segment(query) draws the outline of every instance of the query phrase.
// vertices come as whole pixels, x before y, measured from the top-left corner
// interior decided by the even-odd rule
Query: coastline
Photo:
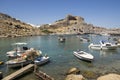
[[[120,74],[119,69],[120,69],[119,67],[119,65],[113,64],[113,63],[119,63],[119,61],[116,62],[112,62],[112,64],[109,65],[109,67],[107,67],[107,64],[106,65],[105,64],[102,66],[99,67],[99,66],[97,66],[100,69],[101,68],[101,70],[103,70],[103,73],[102,74],[98,72],[99,70],[98,69],[93,71],[93,69],[91,70],[92,72],[89,71],[89,70],[83,70],[83,72],[86,72],[86,74],[88,74],[89,75],[90,74],[90,75],[93,75],[93,73],[92,72],[95,72],[96,73],[96,75],[99,75],[100,74],[100,76],[106,75],[112,73]],[[109,71],[104,71],[105,70],[107,69],[110,68],[110,70]],[[21,36],[21,37],[29,37],[30,35],[29,36]],[[32,35],[32,36],[39,36],[39,35]],[[117,69],[115,69],[117,66],[118,70]],[[95,80],[97,79],[99,76],[97,78],[95,78]],[[54,35],[57,35],[57,34],[54,34]],[[88,78],[88,80],[91,78]],[[114,67],[113,65],[115,65]],[[95,68],[96,66],[94,66]],[[82,70],[82,68],[80,68]],[[47,71],[45,71],[47,73]],[[97,74],[96,72],[98,72]],[[52,34],[53,35],[53,34]],[[58,34],[59,35],[59,34]],[[65,34],[64,35],[65,35]],[[90,67],[89,67],[90,68]],[[82,72],[82,71],[81,71]],[[118,71],[118,72],[117,72]]]
[[[0,35],[0,38],[7,38],[12,37],[10,38],[21,37],[25,37],[34,36],[38,36],[51,35],[78,35],[91,34],[91,33],[84,33],[80,34],[74,33],[52,33],[48,34],[44,33],[39,33],[41,34],[35,34],[21,35],[14,34],[10,35],[12,34],[6,35]],[[110,36],[120,36],[120,34],[118,32],[117,34],[113,33],[109,33]],[[103,35],[99,33],[100,34],[96,33],[92,33],[92,34],[99,35]]]

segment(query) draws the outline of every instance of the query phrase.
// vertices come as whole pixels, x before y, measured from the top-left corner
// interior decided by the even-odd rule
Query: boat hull
[[[6,53],[7,57],[10,58],[17,58],[22,56],[20,55],[26,51],[23,51],[19,52],[21,51],[17,52],[13,50],[14,51],[10,51]]]
[[[32,60],[27,60],[29,61],[25,61],[16,63],[12,63],[6,62],[6,65],[11,68],[20,67],[22,67],[28,64],[32,63]]]
[[[89,48],[97,50],[113,50],[117,49],[118,46],[117,45],[107,46],[102,46],[98,44],[99,45],[95,44],[97,45],[91,44],[90,43]]]
[[[36,60],[33,62],[37,65],[42,65],[50,61],[48,56],[46,59],[45,57],[41,57],[45,59],[39,60],[41,61]]]
[[[89,58],[79,55],[77,52],[73,52],[74,56],[75,56],[79,59],[85,61],[92,62],[94,57],[91,55],[93,57]]]

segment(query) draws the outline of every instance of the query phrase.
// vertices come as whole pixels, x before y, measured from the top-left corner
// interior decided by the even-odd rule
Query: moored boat
[[[92,60],[93,62],[94,56],[89,53],[82,51],[78,50],[80,51],[73,51],[73,54],[78,58],[82,60],[89,61],[91,62]]]
[[[48,62],[49,62],[49,57],[47,56],[42,56],[38,57],[38,58],[34,60],[34,63],[37,65],[42,65]]]
[[[59,35],[58,40],[61,42],[65,42],[66,39],[64,38],[66,37],[60,36]]]
[[[30,63],[32,63],[32,60],[26,60],[21,58],[17,58],[17,59],[10,60],[6,62],[6,64],[7,66],[12,68],[17,67],[21,67]]]
[[[16,47],[12,50],[10,51],[9,51],[6,53],[7,57],[12,58],[20,57],[22,53],[23,53],[27,50],[29,49],[25,46],[28,44],[23,42],[19,42],[17,43],[13,43],[12,45]]]
[[[34,61],[34,59],[42,54],[41,51],[36,50],[32,49],[29,50],[22,54],[22,56],[18,58],[7,61],[6,64],[8,67],[13,67],[11,68],[16,67],[20,67],[28,64]]]
[[[118,45],[107,42],[100,41],[100,44],[95,44],[91,43],[88,47],[92,49],[101,50],[113,50],[117,49]]]
[[[79,37],[80,41],[87,42],[91,41],[88,39],[90,38],[79,36],[78,39]]]

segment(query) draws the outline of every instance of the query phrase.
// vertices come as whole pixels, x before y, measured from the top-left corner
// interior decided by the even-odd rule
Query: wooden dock
[[[51,77],[45,73],[41,71],[37,72],[35,72],[35,74],[37,77],[42,79],[43,80],[53,80],[55,79]]]
[[[26,66],[11,74],[2,79],[3,80],[12,80],[20,76],[26,72],[34,68],[34,64],[30,64]]]

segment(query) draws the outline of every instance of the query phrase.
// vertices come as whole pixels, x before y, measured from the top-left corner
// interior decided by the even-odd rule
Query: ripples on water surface
[[[4,38],[0,39],[0,61],[7,61],[8,59],[6,56],[6,52],[14,48],[10,45],[13,43],[18,42],[27,42],[29,47],[33,47],[42,51],[44,55],[45,54],[48,54],[50,57],[51,62],[43,66],[39,67],[39,69],[45,72],[55,78],[55,80],[64,80],[65,76],[65,74],[69,69],[73,67],[77,67],[81,70],[85,70],[96,71],[100,73],[112,72],[119,71],[120,71],[120,51],[119,47],[117,50],[108,51],[90,50],[88,47],[88,45],[92,42],[97,43],[99,43],[99,40],[103,39],[106,40],[108,39],[108,37],[102,36],[86,36],[89,37],[91,40],[92,38],[91,42],[80,42],[79,38],[73,35],[68,35],[70,36],[65,36],[66,38],[66,42],[64,43],[60,43],[58,40],[58,36],[38,36],[28,37],[10,38]],[[73,51],[79,49],[80,49],[90,53],[95,57],[94,61],[92,63],[88,63],[80,60],[76,58],[73,54]],[[0,72],[1,70],[4,74],[4,76],[5,76],[17,70],[13,69],[9,69],[4,65],[0,65]],[[19,80],[25,80],[29,79],[30,80],[34,80],[36,79],[33,73],[31,73],[25,76],[20,78]]]

